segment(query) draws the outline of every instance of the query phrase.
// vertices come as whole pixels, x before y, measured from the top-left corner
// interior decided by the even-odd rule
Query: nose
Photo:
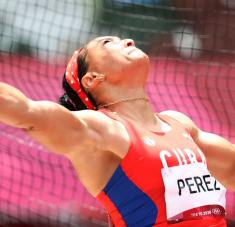
[[[124,42],[125,47],[134,46],[135,46],[135,44],[134,40],[130,39],[125,39]]]

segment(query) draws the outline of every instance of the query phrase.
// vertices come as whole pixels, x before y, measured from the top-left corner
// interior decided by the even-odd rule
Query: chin
[[[141,64],[148,65],[150,64],[150,60],[148,56],[148,55],[143,52],[142,51],[142,56],[141,54],[138,58],[134,59],[132,59],[138,63],[138,64],[143,65]]]
[[[144,57],[144,58],[147,63],[148,61],[148,64],[150,64],[150,60],[148,55],[146,53]]]
[[[149,65],[150,63],[150,61],[148,55],[141,51],[137,56],[137,54],[133,56],[129,56],[129,60],[132,64],[137,65],[141,65],[145,64]]]
[[[129,53],[126,57],[128,60],[128,65],[135,71],[136,69],[139,70],[143,69],[145,71],[149,69],[150,64],[150,60],[147,54],[145,53],[141,50],[137,48],[135,48],[137,49]]]

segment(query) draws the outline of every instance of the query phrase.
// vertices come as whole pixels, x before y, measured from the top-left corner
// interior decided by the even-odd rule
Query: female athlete
[[[173,226],[177,227],[190,226],[202,226],[225,227],[226,223],[224,218],[225,212],[225,188],[235,189],[235,146],[219,136],[201,131],[188,117],[181,113],[174,111],[166,111],[159,113],[154,113],[144,90],[149,70],[149,57],[134,45],[134,41],[130,39],[121,40],[117,37],[107,36],[94,39],[84,47],[76,51],[67,66],[63,81],[65,93],[60,99],[60,103],[67,108],[49,101],[32,101],[15,88],[4,83],[0,83],[0,121],[4,123],[24,130],[50,150],[66,156],[72,163],[81,181],[86,188],[105,208],[108,212],[114,225],[118,227],[136,227],[155,226],[160,227]]]

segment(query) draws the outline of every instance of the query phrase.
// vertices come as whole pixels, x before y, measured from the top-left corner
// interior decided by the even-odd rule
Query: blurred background
[[[235,143],[235,0],[80,0],[0,0],[0,81],[6,82],[17,87],[34,100],[50,100],[57,101],[62,92],[61,83],[66,64],[73,51],[95,37],[103,35],[114,35],[123,38],[132,38],[141,49],[148,53],[151,59],[151,70],[146,90],[156,111],[170,109],[180,111],[188,115],[204,130],[216,133]],[[22,132],[4,125],[0,125],[0,226],[107,226],[106,214],[100,206],[86,191],[81,185],[69,161],[58,155],[50,153]],[[227,218],[231,227],[235,225],[235,193],[227,192]]]

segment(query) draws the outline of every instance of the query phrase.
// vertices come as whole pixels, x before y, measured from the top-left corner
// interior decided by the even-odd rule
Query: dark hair
[[[75,91],[71,88],[66,79],[64,73],[62,84],[62,86],[65,92],[59,99],[59,104],[63,105],[63,106],[72,111],[80,110],[84,110],[87,109],[87,108]],[[81,85],[82,87],[81,81],[84,75],[87,73],[88,69],[88,64],[86,61],[87,52],[86,48],[82,48],[82,49],[77,60],[78,66],[78,78]],[[92,103],[95,104],[94,100],[88,92],[87,94]]]

